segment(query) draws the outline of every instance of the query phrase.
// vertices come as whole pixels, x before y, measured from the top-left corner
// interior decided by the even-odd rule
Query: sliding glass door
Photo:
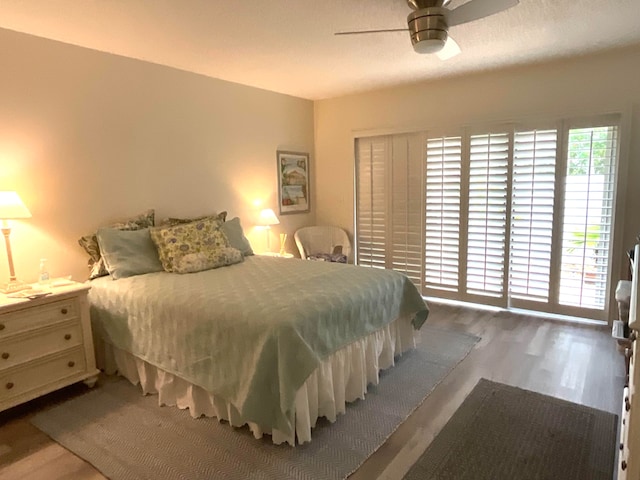
[[[427,295],[508,307],[515,307],[605,319],[610,289],[610,266],[618,160],[618,119],[604,118],[599,124],[575,127],[569,122],[559,122],[552,128],[531,129],[512,126],[482,131],[461,131],[445,136],[432,135],[428,132],[359,138],[356,147],[356,230],[357,260],[359,264],[402,271]]]

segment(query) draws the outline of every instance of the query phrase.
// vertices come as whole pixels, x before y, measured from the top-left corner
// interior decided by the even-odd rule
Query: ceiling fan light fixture
[[[429,39],[425,39],[420,41],[413,42],[413,47],[415,51],[420,54],[432,54],[438,52],[444,48],[446,41],[440,38],[433,38]]]
[[[422,54],[431,54],[442,50],[447,40],[448,35],[447,32],[448,27],[446,21],[445,12],[443,8],[427,8],[411,12],[407,19],[413,47],[416,52]]]

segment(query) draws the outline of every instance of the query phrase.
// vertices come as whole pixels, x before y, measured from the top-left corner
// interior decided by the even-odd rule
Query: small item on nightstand
[[[11,298],[22,299],[27,299],[34,300],[51,294],[50,291],[39,290],[33,289],[29,289],[29,290],[17,292],[15,293],[7,294],[7,297]]]
[[[47,259],[43,258],[40,261],[38,283],[41,285],[49,285],[50,281],[50,278],[47,265]]]

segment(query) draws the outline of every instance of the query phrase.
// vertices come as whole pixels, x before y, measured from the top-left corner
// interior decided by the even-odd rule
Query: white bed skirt
[[[158,394],[159,405],[177,406],[182,409],[188,408],[192,417],[208,416],[224,420],[237,428],[247,424],[255,438],[261,438],[263,434],[270,434],[275,445],[286,442],[293,446],[297,437],[298,443],[311,442],[311,431],[319,417],[325,417],[333,424],[338,414],[345,413],[347,402],[364,399],[368,384],[378,384],[380,370],[393,366],[395,357],[410,349],[415,347],[419,332],[415,331],[409,318],[400,318],[378,331],[339,350],[323,361],[297,392],[292,420],[295,425],[295,432],[286,434],[275,429],[269,429],[243,419],[235,407],[202,388],[154,366],[122,350],[96,339],[96,350],[98,366],[107,374],[119,373],[134,384],[140,384],[144,394]]]

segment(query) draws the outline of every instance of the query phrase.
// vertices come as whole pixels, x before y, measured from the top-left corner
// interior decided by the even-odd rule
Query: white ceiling
[[[0,0],[0,27],[124,56],[148,61],[247,85],[310,99],[328,98],[388,86],[508,66],[561,58],[640,43],[640,0],[521,0],[519,5],[507,11],[467,24],[452,27],[449,32],[461,47],[462,54],[443,62],[435,56],[414,54],[407,32],[352,36],[333,36],[336,31],[405,27],[409,8],[405,0],[262,0],[247,2],[212,0]],[[468,0],[451,0],[450,9]]]

